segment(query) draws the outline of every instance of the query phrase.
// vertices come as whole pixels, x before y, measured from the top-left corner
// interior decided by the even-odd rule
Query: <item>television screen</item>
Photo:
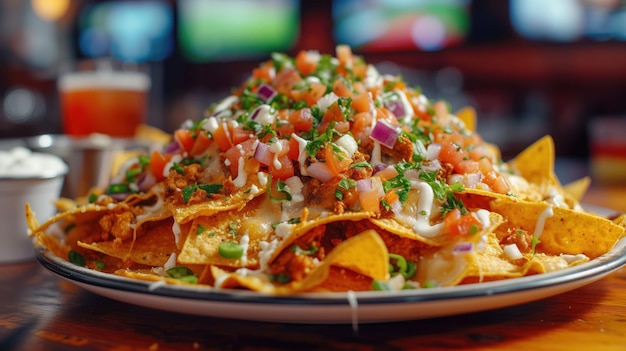
[[[78,41],[79,51],[86,57],[94,58],[108,56],[122,61],[141,62],[160,61],[166,59],[172,52],[174,46],[173,21],[173,9],[166,1],[108,1],[95,3],[87,6],[80,11],[78,22]]]
[[[554,0],[549,1],[537,0],[511,0],[509,5],[511,22],[515,31],[524,38],[535,41],[564,42],[574,42],[587,39],[594,41],[605,41],[609,40],[620,41],[626,41],[626,4],[622,1],[596,1]]]
[[[351,46],[357,51],[365,52],[414,50],[433,51],[444,49],[462,43],[468,34],[470,25],[469,16],[470,0],[370,0],[366,1],[354,0],[333,0],[332,5],[334,39],[339,44],[347,44]]]
[[[178,34],[179,46],[183,57],[192,62],[226,61],[236,59],[255,59],[269,54],[275,51],[287,51],[292,48],[298,39],[300,26],[300,0],[178,0]]]

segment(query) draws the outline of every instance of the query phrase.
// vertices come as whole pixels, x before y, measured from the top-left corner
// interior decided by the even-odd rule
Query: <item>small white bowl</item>
[[[68,170],[66,165],[58,156],[38,153],[31,153],[22,147],[16,152],[26,159],[13,162],[7,162],[7,155],[14,153],[17,149],[10,150],[0,150],[0,162],[4,162],[0,171],[0,263],[8,263],[28,260],[34,258],[34,250],[32,239],[28,237],[28,228],[25,216],[25,207],[28,202],[37,216],[42,222],[53,216],[56,212],[55,201],[59,198],[63,183],[64,177]],[[19,168],[25,163],[30,165],[25,168]]]

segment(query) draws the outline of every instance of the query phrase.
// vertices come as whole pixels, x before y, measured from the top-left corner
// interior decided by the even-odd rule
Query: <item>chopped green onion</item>
[[[108,188],[106,192],[108,194],[119,194],[131,192],[131,191],[128,185],[126,184],[120,183],[116,183],[118,184],[111,184]]]
[[[195,284],[198,282],[198,278],[192,270],[185,266],[177,266],[166,270],[166,274],[172,278],[180,280],[191,284]]]
[[[68,261],[72,263],[79,266],[84,267],[86,266],[86,261],[84,256],[78,252],[73,250],[70,250],[68,254]]]
[[[387,282],[378,280],[374,280],[372,284],[372,286],[373,290],[380,291],[389,291],[393,289],[391,287]]]
[[[242,246],[235,242],[223,242],[219,244],[218,251],[219,255],[225,258],[230,259],[240,259],[243,255],[244,251]]]
[[[106,269],[105,268],[106,266],[104,262],[99,260],[95,262],[95,267],[100,270]]]

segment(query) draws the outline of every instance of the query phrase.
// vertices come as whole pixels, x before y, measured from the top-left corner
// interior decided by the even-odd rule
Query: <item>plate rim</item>
[[[44,248],[38,248],[35,255],[37,261],[48,270],[66,280],[91,286],[119,291],[190,300],[245,304],[269,304],[313,306],[318,305],[347,305],[348,301],[344,292],[304,293],[289,295],[280,295],[241,290],[218,289],[211,287],[172,285],[155,282],[144,281],[97,271],[75,265],[55,255]],[[556,271],[502,280],[456,286],[386,292],[374,291],[353,292],[360,305],[378,305],[404,303],[418,303],[502,295],[557,286],[586,280],[590,283],[600,279],[626,265],[626,237],[623,237],[606,253],[590,261]]]

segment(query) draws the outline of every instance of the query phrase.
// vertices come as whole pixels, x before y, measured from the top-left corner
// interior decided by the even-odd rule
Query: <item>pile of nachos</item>
[[[127,157],[117,169],[106,189],[97,189],[82,199],[61,202],[59,213],[41,224],[27,204],[26,218],[36,245],[72,263],[98,271],[141,280],[224,289],[243,289],[272,294],[411,289],[454,286],[520,277],[563,269],[595,258],[608,252],[625,233],[625,217],[605,218],[584,210],[579,202],[589,185],[588,177],[563,186],[554,173],[554,144],[549,135],[536,141],[512,160],[504,162],[497,146],[484,141],[476,131],[476,111],[470,107],[453,112],[445,101],[431,101],[418,88],[408,87],[401,77],[383,74],[346,46],[338,45],[334,56],[313,51],[302,51],[293,57],[277,53],[257,67],[231,95],[212,105],[201,119],[187,122],[151,151]]]

